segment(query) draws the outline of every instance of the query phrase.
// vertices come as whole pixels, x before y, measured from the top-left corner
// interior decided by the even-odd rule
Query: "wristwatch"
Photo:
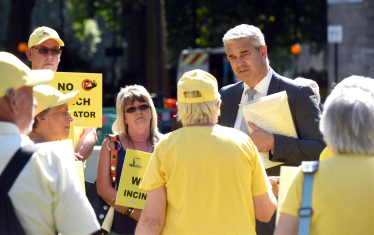
[[[134,208],[128,208],[126,212],[126,216],[127,215],[131,218],[134,212]]]

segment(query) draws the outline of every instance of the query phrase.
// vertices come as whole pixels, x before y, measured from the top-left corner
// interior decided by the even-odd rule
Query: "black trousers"
[[[264,223],[257,220],[256,221],[256,231],[257,235],[273,235],[275,229],[276,215],[276,211],[275,211],[269,223]]]

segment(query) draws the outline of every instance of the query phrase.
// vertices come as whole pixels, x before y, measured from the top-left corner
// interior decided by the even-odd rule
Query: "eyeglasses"
[[[49,49],[50,50],[52,55],[56,55],[60,54],[61,50],[61,48],[55,48],[51,49],[45,48],[40,48],[32,47],[33,49],[37,49],[39,53],[39,54],[44,55],[48,54]]]
[[[150,108],[149,104],[144,104],[142,105],[141,105],[137,107],[131,107],[126,109],[125,112],[126,113],[134,113],[138,108],[140,112],[141,111],[148,110]]]

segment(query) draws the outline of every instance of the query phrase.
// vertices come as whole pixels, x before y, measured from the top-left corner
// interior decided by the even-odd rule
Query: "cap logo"
[[[42,32],[44,33],[40,36],[39,37],[39,38],[42,37],[51,35],[47,32]]]

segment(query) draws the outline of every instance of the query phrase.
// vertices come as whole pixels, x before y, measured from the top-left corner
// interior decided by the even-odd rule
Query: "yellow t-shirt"
[[[333,157],[334,155],[326,146],[325,148],[320,155],[320,161],[324,160],[325,159]]]
[[[255,234],[255,217],[252,197],[266,193],[271,187],[267,179],[265,171],[256,148],[248,136],[237,130],[217,125],[215,126],[196,126],[184,127],[168,134],[161,140],[152,156],[140,187],[146,190],[152,190],[164,185],[167,190],[167,201],[166,216],[162,234]]]
[[[315,175],[312,199],[312,207],[313,211],[310,234],[326,235],[345,234],[349,235],[362,234],[374,234],[374,156],[362,155],[338,155],[320,162],[319,168]],[[295,176],[290,186],[283,204],[280,207],[280,213],[283,213],[298,217],[298,210],[300,209],[303,178],[303,174],[300,169]]]

